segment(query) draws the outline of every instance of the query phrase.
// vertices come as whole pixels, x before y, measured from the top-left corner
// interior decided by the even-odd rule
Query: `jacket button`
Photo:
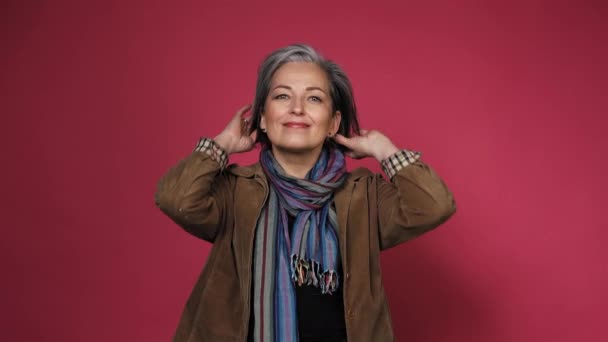
[[[346,279],[350,279],[350,274],[348,271],[346,274]]]

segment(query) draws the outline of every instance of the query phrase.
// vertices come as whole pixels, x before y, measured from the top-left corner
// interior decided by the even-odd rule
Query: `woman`
[[[421,160],[419,153],[399,149],[381,132],[359,130],[355,105],[349,80],[339,66],[322,58],[314,49],[305,45],[291,45],[271,53],[260,66],[254,103],[239,110],[223,131],[213,139],[202,138],[191,155],[169,171],[159,182],[156,203],[165,214],[190,233],[215,244],[185,308],[173,341],[393,341],[393,335],[389,311],[382,285],[379,252],[418,236],[442,223],[454,213],[455,205],[451,194],[439,177]],[[379,161],[391,183],[363,168],[346,172],[344,154],[354,158],[372,157]],[[250,151],[258,143],[262,146],[258,164],[245,167],[227,165],[228,155]],[[252,116],[245,117],[251,108]]]

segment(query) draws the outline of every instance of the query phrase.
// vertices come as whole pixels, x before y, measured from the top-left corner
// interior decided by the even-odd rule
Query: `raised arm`
[[[254,147],[255,135],[248,135],[248,124],[243,118],[243,114],[249,110],[249,105],[240,109],[220,134],[213,139],[202,138],[191,155],[180,162],[169,170],[159,181],[155,197],[156,205],[169,217],[188,232],[209,242],[213,242],[224,223],[229,210],[228,204],[233,192],[232,179],[220,171],[225,168],[229,154],[249,151]]]
[[[213,140],[204,138],[199,141],[194,152],[169,170],[158,183],[155,199],[156,205],[169,217],[176,223],[187,231],[196,236],[210,242],[214,241],[220,227],[222,227],[227,206],[227,198],[231,192],[230,182],[226,175],[222,175],[220,171],[225,165],[227,156]]]
[[[340,135],[336,135],[335,141],[349,148],[348,155],[354,158],[372,157],[381,163],[384,170],[392,182],[388,182],[380,176],[375,177],[377,193],[378,224],[381,249],[387,249],[417,236],[436,227],[445,221],[455,212],[456,208],[452,194],[436,173],[427,165],[420,160],[420,153],[398,149],[386,136],[377,131],[371,131],[361,130],[362,135],[349,138]]]
[[[429,166],[419,160],[420,154],[409,151],[402,150],[385,159],[382,164],[386,174],[392,179],[390,183],[378,175],[378,208],[379,230],[381,249],[387,249],[418,236],[438,226],[454,214],[456,207],[454,199],[452,194],[445,184]]]

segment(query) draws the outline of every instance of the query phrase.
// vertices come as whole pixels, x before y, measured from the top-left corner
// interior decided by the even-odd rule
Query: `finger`
[[[360,154],[353,151],[348,151],[344,154],[353,159],[360,159],[364,156]]]
[[[252,106],[250,105],[252,104],[247,104],[238,110],[233,118],[240,121],[243,115],[244,114],[250,110]]]
[[[257,130],[255,130],[248,136],[253,140],[251,141],[255,142],[257,138]]]
[[[249,126],[250,124],[248,120],[249,119],[243,118],[240,120],[241,126],[241,135],[247,135],[249,130]]]
[[[334,139],[337,143],[342,145],[350,149],[353,149],[353,144],[351,140],[340,134],[336,134],[334,137]]]

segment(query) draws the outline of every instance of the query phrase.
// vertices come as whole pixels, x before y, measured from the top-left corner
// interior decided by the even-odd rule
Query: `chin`
[[[291,153],[308,153],[316,150],[320,150],[323,145],[323,141],[319,144],[303,143],[293,143],[288,143],[282,144],[280,143],[272,145],[278,150]]]

